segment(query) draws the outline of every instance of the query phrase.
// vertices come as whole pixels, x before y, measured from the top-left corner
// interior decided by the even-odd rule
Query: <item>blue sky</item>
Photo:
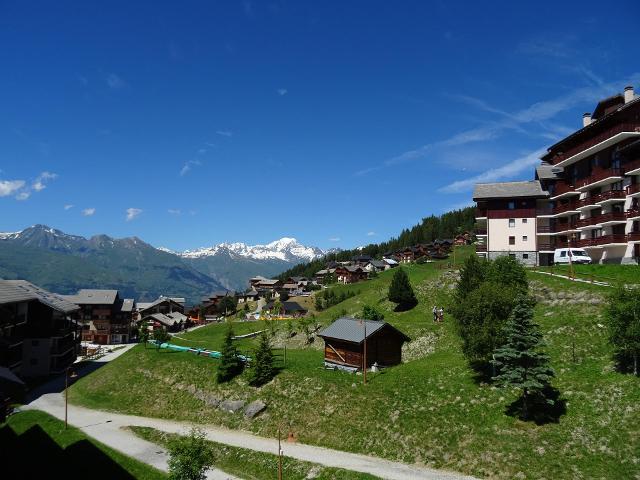
[[[384,240],[428,216],[469,204],[473,182],[529,179],[542,150],[581,125],[581,117],[600,98],[622,91],[629,83],[640,89],[640,70],[634,49],[640,39],[635,2],[608,2],[606,15],[600,2],[491,2],[392,2],[384,1],[316,2],[275,1],[213,2],[5,2],[0,3],[0,106],[0,231],[15,231],[39,222],[79,235],[137,236],[153,244],[182,250],[227,241],[264,243],[286,235],[320,247],[350,247]]]

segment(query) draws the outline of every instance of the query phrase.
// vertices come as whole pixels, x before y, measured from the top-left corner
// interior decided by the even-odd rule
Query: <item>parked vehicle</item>
[[[592,259],[584,249],[578,248],[559,248],[554,250],[554,264],[558,265],[561,264],[567,264],[571,263],[576,264],[588,264],[592,263]]]

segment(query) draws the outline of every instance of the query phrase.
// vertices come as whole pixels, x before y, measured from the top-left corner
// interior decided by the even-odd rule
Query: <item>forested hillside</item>
[[[319,270],[323,268],[327,260],[346,261],[359,254],[365,254],[377,258],[388,252],[422,243],[427,243],[437,239],[452,238],[457,234],[472,230],[475,222],[475,210],[473,206],[464,209],[451,211],[439,216],[430,216],[423,219],[421,223],[401,232],[399,236],[382,243],[368,245],[360,249],[344,250],[313,261],[308,263],[300,264],[282,273],[278,278],[285,279],[290,276],[302,276],[311,277]]]

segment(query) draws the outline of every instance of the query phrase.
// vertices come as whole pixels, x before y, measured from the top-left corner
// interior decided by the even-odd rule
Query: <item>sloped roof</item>
[[[118,290],[90,289],[82,289],[75,295],[66,295],[64,298],[79,305],[105,305],[114,303],[118,295]]]
[[[60,295],[52,293],[24,280],[4,280],[0,282],[0,295],[1,297],[2,285],[3,284],[9,285],[22,292],[24,296],[32,296],[28,299],[36,299],[41,303],[57,311],[64,313],[69,313],[78,310],[79,306]],[[1,301],[0,303],[7,303]]]
[[[181,306],[180,304],[171,298],[167,297],[159,297],[159,298],[152,302],[148,303],[138,303],[138,310],[139,312],[143,312],[145,310],[149,309],[158,305],[165,302],[171,302]]]
[[[388,264],[384,261],[380,260],[371,260],[369,263],[375,267],[378,268],[383,268]]]
[[[0,280],[0,304],[4,304],[28,301],[37,299],[37,296],[33,293],[20,288],[6,280]]]
[[[559,174],[563,169],[560,167],[556,167],[550,164],[546,163],[542,163],[536,167],[536,175],[537,179],[542,180],[553,180],[559,178]]]
[[[473,196],[473,200],[484,199],[507,198],[530,197],[544,198],[549,196],[548,192],[543,190],[539,181],[535,180],[533,181],[503,182],[499,183],[479,183],[475,185]]]
[[[286,283],[288,284],[284,284],[282,288],[285,289],[296,289],[298,288],[298,284],[296,283]]]
[[[120,309],[123,312],[129,312],[133,311],[134,307],[135,304],[134,299],[123,299],[122,302]]]
[[[365,328],[364,323],[366,323],[366,328],[367,338],[371,336],[386,326],[394,330],[403,337],[407,341],[411,339],[391,325],[385,322],[368,320],[347,317],[343,317],[338,319],[317,335],[323,338],[332,338],[354,343],[361,343],[365,340],[364,331]]]
[[[153,313],[155,314],[150,314],[144,317],[144,320],[148,319],[152,319],[161,323],[164,325],[171,326],[179,322],[179,319],[170,317],[170,316],[160,313]]]

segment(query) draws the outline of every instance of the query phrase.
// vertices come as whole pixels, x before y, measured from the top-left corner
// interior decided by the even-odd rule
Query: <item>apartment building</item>
[[[21,378],[45,376],[62,372],[75,361],[79,339],[76,322],[71,319],[72,314],[79,310],[78,306],[62,298],[23,280],[0,280],[0,366],[8,368]]]
[[[135,307],[134,299],[121,299],[118,290],[82,289],[75,295],[66,295],[62,297],[79,306],[80,310],[76,314],[76,319],[82,324],[82,340],[98,344],[121,344],[129,341],[132,321]]]
[[[592,113],[584,113],[582,128],[553,145],[547,150],[535,172],[535,180],[528,182],[510,182],[476,185],[474,196],[477,206],[478,254],[489,258],[507,254],[515,256],[527,264],[549,265],[552,261],[554,249],[570,246],[585,248],[594,261],[600,263],[637,263],[640,256],[640,119],[640,97],[635,95],[633,87],[627,86],[624,92],[600,101]]]

